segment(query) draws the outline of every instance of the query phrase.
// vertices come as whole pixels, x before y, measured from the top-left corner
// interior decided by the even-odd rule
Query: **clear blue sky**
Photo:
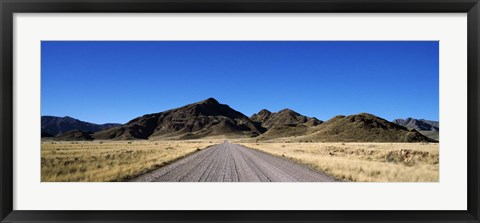
[[[327,120],[338,114],[348,115],[363,112],[368,112],[388,120],[410,117],[438,120],[439,106],[439,43],[435,41],[420,42],[408,41],[373,41],[369,42],[357,41],[208,41],[155,41],[151,42],[129,41],[42,41],[41,80],[41,115],[68,116],[95,123],[119,122],[124,123],[143,114],[159,112],[212,97],[249,116],[263,108],[273,111],[289,108],[305,115]]]

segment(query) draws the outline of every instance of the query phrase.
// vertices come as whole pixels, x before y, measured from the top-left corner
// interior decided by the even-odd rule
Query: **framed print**
[[[208,221],[263,222],[280,221],[351,222],[386,221],[417,222],[422,221],[479,222],[478,193],[478,51],[478,1],[321,1],[145,1],[5,1],[1,2],[2,23],[1,97],[1,222],[115,222],[119,221],[184,222]]]

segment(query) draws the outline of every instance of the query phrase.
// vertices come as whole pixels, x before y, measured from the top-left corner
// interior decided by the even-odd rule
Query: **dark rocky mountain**
[[[92,136],[91,138],[91,133],[86,132],[76,129],[75,129],[59,135],[54,138],[55,140],[64,141],[82,141],[93,140]]]
[[[393,122],[402,126],[415,129],[418,131],[439,131],[439,122],[422,119],[406,118],[408,119],[395,119]]]
[[[251,120],[261,123],[262,127],[266,128],[268,130],[274,128],[285,126],[295,126],[299,125],[314,126],[318,125],[323,122],[315,118],[311,118],[300,114],[290,109],[284,109],[277,112],[273,113],[263,108],[262,110],[255,114],[251,115]]]
[[[307,122],[304,123],[305,126],[311,127],[319,125],[325,122],[321,120],[316,119],[318,118],[312,117],[310,118],[307,119]]]
[[[266,131],[260,125],[253,122],[248,117],[224,104],[220,104],[217,100],[210,98],[209,99],[196,103],[191,104],[178,108],[158,113],[145,115],[134,119],[123,125],[93,134],[95,139],[151,139],[160,138],[183,139],[192,139],[210,136],[241,137],[254,137]]]
[[[316,126],[322,123],[320,120],[302,115],[290,109],[284,109],[273,113],[265,109],[263,109],[257,113],[252,115],[250,119],[258,123],[267,130],[260,138],[263,139],[269,139],[274,138],[294,136],[305,135],[310,129],[310,127]]]
[[[41,127],[42,137],[50,137],[65,133],[76,129],[85,132],[95,132],[107,129],[116,126],[121,125],[114,123],[101,124],[97,124],[81,121],[68,116],[63,117],[49,116],[41,116]]]
[[[433,142],[435,141],[421,134],[416,129],[409,129],[405,127],[370,114],[366,113],[362,113],[354,115],[346,116],[338,115],[316,127],[316,130],[311,134],[301,138],[300,140],[319,142]]]
[[[269,119],[272,113],[272,112],[266,109],[262,109],[257,113],[253,114],[250,118],[251,120],[256,122],[263,123]]]

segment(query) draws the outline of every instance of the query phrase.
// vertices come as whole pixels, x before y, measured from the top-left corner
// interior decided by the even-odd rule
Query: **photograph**
[[[191,182],[422,182],[439,182],[439,41],[251,41],[247,40],[237,41],[73,41],[49,40],[41,42],[41,142],[41,182]]]

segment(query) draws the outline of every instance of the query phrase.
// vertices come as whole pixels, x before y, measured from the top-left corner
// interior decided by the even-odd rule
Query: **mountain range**
[[[54,136],[58,135],[74,130],[78,130],[89,133],[97,132],[103,130],[116,126],[121,125],[116,123],[97,124],[81,121],[68,116],[63,117],[49,116],[41,116],[41,128],[42,136]]]
[[[422,119],[407,118],[405,119],[396,119],[392,121],[395,123],[406,127],[415,129],[419,131],[439,131],[439,122]]]
[[[410,118],[411,117],[404,119],[397,119],[393,120],[393,122],[400,125],[405,127],[414,129],[425,135],[430,138],[438,140],[439,138],[439,122],[422,119],[418,119]]]
[[[42,137],[49,137],[55,140],[123,140],[148,139],[154,140],[169,139],[195,139],[207,137],[238,138],[246,137],[251,138],[256,137],[257,140],[265,140],[281,138],[288,138],[299,141],[324,142],[335,142],[339,141],[352,142],[430,142],[435,141],[423,135],[413,128],[403,126],[395,122],[391,122],[371,114],[364,113],[347,116],[337,116],[325,122],[312,117],[302,115],[290,109],[284,109],[274,113],[264,109],[248,117],[225,104],[221,104],[213,98],[209,99],[162,112],[144,115],[133,119],[124,124],[110,124],[98,125],[81,121],[68,117],[61,118],[49,116],[42,116]],[[66,123],[72,123],[71,127]]]

